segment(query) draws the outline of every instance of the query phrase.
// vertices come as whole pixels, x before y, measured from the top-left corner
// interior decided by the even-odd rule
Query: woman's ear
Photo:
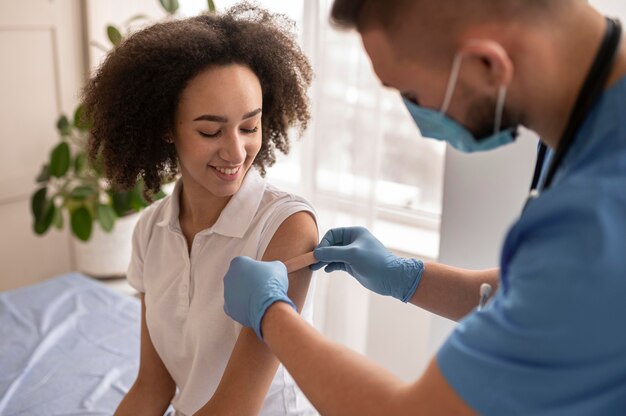
[[[492,40],[484,39],[470,39],[461,46],[460,51],[464,56],[466,60],[476,59],[483,64],[485,70],[483,76],[488,84],[498,87],[508,87],[511,83],[513,79],[514,71],[512,60],[502,45]]]
[[[172,135],[169,131],[168,134],[167,132],[163,138],[163,141],[169,144],[173,144],[174,143],[173,134]]]

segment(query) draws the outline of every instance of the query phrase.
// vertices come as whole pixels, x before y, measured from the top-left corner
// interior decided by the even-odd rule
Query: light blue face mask
[[[404,102],[421,133],[425,137],[445,141],[455,148],[466,153],[489,150],[512,143],[517,135],[517,129],[509,129],[501,131],[502,118],[507,90],[505,86],[501,87],[498,96],[495,113],[494,134],[485,138],[477,139],[463,126],[446,115],[457,83],[463,56],[459,53],[455,58],[442,108],[438,111],[422,107],[403,97]]]

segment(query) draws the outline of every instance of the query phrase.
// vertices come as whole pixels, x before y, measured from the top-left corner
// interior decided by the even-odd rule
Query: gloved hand
[[[333,228],[326,233],[314,253],[319,262],[310,267],[315,271],[325,266],[325,271],[329,273],[338,270],[344,270],[354,277],[366,288],[381,295],[392,296],[406,303],[412,298],[420,281],[424,268],[423,262],[413,259],[407,259],[396,256],[390,252],[366,229],[362,227]]]
[[[264,262],[256,261],[248,257],[236,257],[231,261],[229,269],[224,278],[224,312],[233,319],[245,326],[250,327],[255,331],[258,337],[262,340],[261,323],[266,310],[275,302],[280,301],[288,303],[297,311],[296,305],[287,297],[288,283],[287,271],[284,264],[278,261],[270,262]]]

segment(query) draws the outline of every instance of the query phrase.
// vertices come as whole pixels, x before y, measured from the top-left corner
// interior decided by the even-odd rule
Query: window
[[[328,18],[331,0],[282,2],[274,0],[260,2],[263,6],[286,13],[296,20],[303,46],[310,57],[316,74],[311,94],[313,109],[313,119],[309,130],[301,142],[295,143],[289,156],[280,158],[279,163],[268,172],[268,178],[277,185],[308,197],[319,210],[322,229],[351,224],[366,225],[389,247],[402,254],[434,259],[438,258],[445,145],[434,141],[421,139],[397,92],[383,88],[374,74],[357,34],[337,31],[330,27]],[[288,3],[290,10],[284,10]]]

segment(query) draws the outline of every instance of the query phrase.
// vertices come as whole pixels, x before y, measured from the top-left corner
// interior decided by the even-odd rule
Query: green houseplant
[[[62,229],[67,221],[73,235],[81,241],[88,241],[93,233],[95,222],[106,232],[112,232],[117,219],[139,212],[150,204],[144,196],[144,185],[140,180],[132,190],[124,191],[116,188],[105,179],[102,167],[97,163],[89,163],[86,153],[89,126],[87,121],[82,118],[82,106],[78,105],[71,118],[61,114],[56,124],[60,141],[50,152],[49,160],[45,163],[36,179],[38,187],[31,197],[31,208],[33,220],[33,230],[38,235],[43,235],[53,228]],[[106,30],[107,36],[112,45],[116,45],[124,39],[122,32],[129,33],[131,23],[148,18],[143,15],[136,15],[125,21],[123,30],[113,25],[107,25]],[[159,4],[170,17],[175,15],[179,8],[179,0],[159,0]],[[214,13],[216,9],[213,0],[207,0],[208,11]],[[156,200],[166,195],[161,191],[152,198]],[[91,44],[107,52],[106,47],[97,43]]]
[[[104,177],[102,167],[88,162],[86,152],[89,125],[81,119],[82,106],[78,106],[71,120],[65,115],[60,116],[56,126],[61,140],[52,150],[48,161],[43,166],[36,180],[39,186],[31,198],[34,232],[39,235],[45,234],[51,227],[63,228],[67,218],[72,234],[82,241],[87,241],[91,237],[94,223],[98,223],[104,231],[109,232],[113,229],[116,219],[140,211],[149,205],[143,194],[143,185],[140,180],[132,190],[124,191],[115,188]],[[161,199],[165,194],[161,191],[154,199]]]

